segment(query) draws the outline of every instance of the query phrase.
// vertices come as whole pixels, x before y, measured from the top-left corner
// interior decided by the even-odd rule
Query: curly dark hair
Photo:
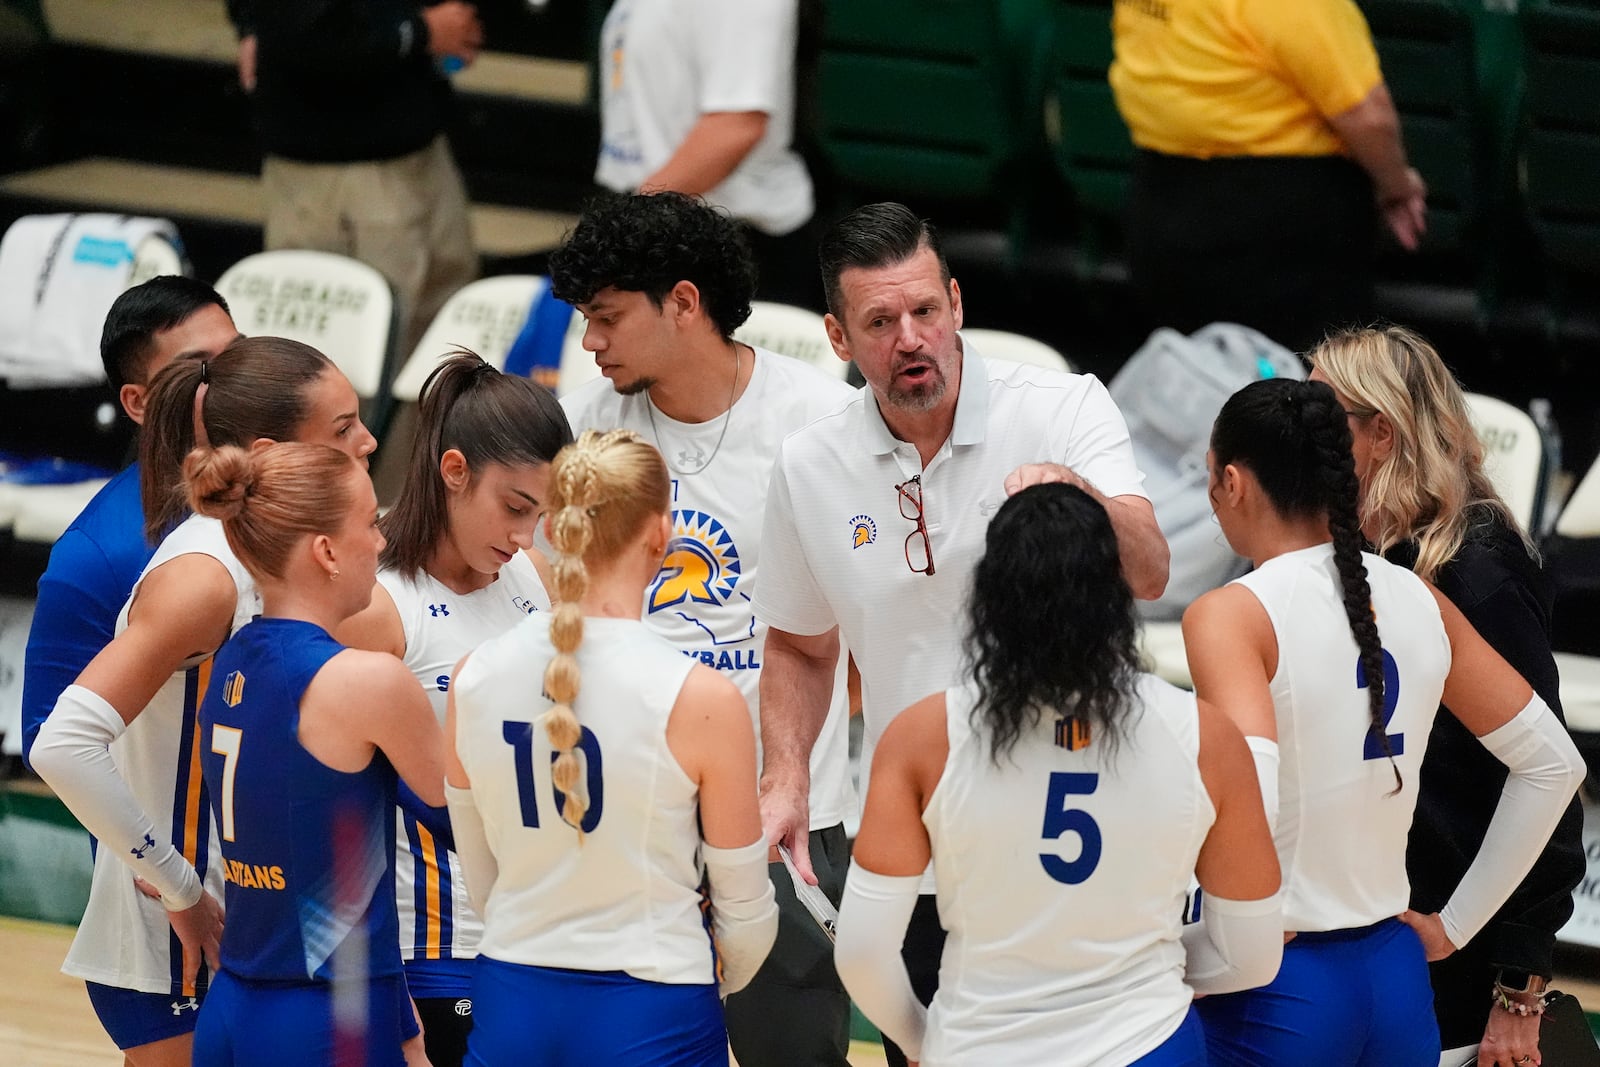
[[[604,288],[643,292],[658,309],[677,282],[690,281],[699,291],[703,307],[726,341],[749,317],[757,283],[757,272],[749,244],[739,224],[724,212],[711,207],[698,198],[672,192],[598,197],[587,204],[577,225],[549,260],[553,294],[574,307],[589,302]]]
[[[965,654],[979,693],[971,718],[974,730],[989,737],[990,755],[997,766],[1045,712],[1078,718],[1112,752],[1120,739],[1140,669],[1133,595],[1124,579],[1114,530],[1105,509],[1084,490],[1060,483],[1031,486],[1008,499],[987,528],[985,554],[975,568],[968,602],[970,625]]]
[[[1363,554],[1365,544],[1359,520],[1359,489],[1347,416],[1332,388],[1323,383],[1269,378],[1244,387],[1226,401],[1213,426],[1211,445],[1215,469],[1234,464],[1250,469],[1277,511],[1287,517],[1327,516],[1347,622],[1357,645],[1369,703],[1370,731],[1394,768],[1397,791],[1402,781],[1384,728],[1385,676],[1383,656]]]

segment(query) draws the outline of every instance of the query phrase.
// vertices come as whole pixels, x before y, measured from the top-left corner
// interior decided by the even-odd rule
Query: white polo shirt
[[[774,468],[763,532],[763,579],[755,598],[755,615],[770,627],[801,635],[818,635],[837,625],[860,670],[865,722],[864,768],[870,768],[871,748],[893,717],[918,699],[961,683],[969,577],[983,552],[986,526],[1005,498],[1004,478],[1026,462],[1055,462],[1073,469],[1107,496],[1145,496],[1124,420],[1103,385],[1095,377],[982,359],[967,342],[952,432],[925,469],[913,444],[897,440],[886,426],[870,389],[863,388],[843,406],[785,438]],[[918,473],[935,572],[932,576],[911,571],[903,547],[915,524],[902,516],[896,486]]]

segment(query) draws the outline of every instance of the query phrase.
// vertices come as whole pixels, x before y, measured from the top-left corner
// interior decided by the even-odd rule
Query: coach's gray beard
[[[936,366],[929,381],[908,389],[895,388],[891,386],[887,393],[887,399],[891,406],[906,412],[920,414],[932,410],[942,398],[946,390],[946,378]]]

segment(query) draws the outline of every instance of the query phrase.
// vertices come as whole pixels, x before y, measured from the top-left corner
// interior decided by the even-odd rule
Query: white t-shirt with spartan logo
[[[728,676],[744,694],[759,732],[759,679],[767,627],[752,610],[758,582],[767,578],[759,569],[767,493],[773,464],[783,438],[850,399],[851,388],[796,359],[757,348],[752,379],[729,413],[698,424],[680,423],[649,407],[649,395],[619,396],[606,379],[596,380],[561,399],[574,431],[632,429],[663,452],[672,478],[674,537],[659,575],[647,591],[643,620],[684,654]],[[831,708],[812,755],[811,828],[821,829],[842,823],[854,803],[847,764],[848,740],[845,657],[842,653]]]

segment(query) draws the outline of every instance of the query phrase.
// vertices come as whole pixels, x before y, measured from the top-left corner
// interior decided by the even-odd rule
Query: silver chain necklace
[[[652,431],[657,447],[670,472],[682,476],[692,476],[704,472],[715,459],[724,441],[731,418],[732,409],[737,393],[738,380],[740,375],[740,360],[739,349],[734,347],[735,369],[728,405],[725,411],[721,430],[711,453],[700,465],[691,470],[685,470],[674,467],[663,444],[654,416],[654,405],[646,392],[646,408]],[[689,459],[686,448],[680,452],[680,459]],[[697,458],[700,453],[696,448]]]

